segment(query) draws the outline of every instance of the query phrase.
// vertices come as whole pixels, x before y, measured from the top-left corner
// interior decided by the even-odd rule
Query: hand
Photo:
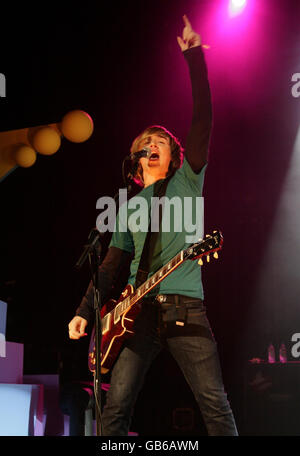
[[[87,333],[85,333],[85,329],[88,323],[87,320],[79,316],[75,316],[70,322],[68,326],[69,330],[69,338],[72,339],[79,339],[82,337],[87,335]]]
[[[193,47],[200,46],[201,44],[201,39],[200,35],[195,32],[192,28],[191,24],[188,19],[186,15],[185,16],[184,14],[183,19],[185,26],[183,30],[182,37],[182,38],[178,36],[177,39],[179,45],[182,51],[184,51],[188,49]]]

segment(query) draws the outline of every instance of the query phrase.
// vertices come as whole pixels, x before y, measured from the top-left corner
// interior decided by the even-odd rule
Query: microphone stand
[[[94,345],[95,360],[94,383],[95,409],[96,423],[96,436],[102,436],[101,405],[101,346],[102,336],[101,313],[102,302],[99,284],[98,270],[101,263],[100,259],[102,250],[101,239],[103,233],[98,232],[97,228],[93,228],[90,232],[88,239],[89,242],[84,246],[84,249],[74,268],[78,270],[82,267],[88,257],[91,270],[93,289],[93,306],[95,318],[94,335]],[[122,163],[122,173],[123,181],[127,188],[129,194],[132,190],[132,185],[129,180],[134,181],[133,180],[138,163],[132,163],[132,156],[126,156]],[[126,176],[125,168],[125,164],[127,161],[131,161],[131,169]],[[119,194],[115,193],[114,200],[117,201]],[[93,333],[91,339],[93,338]]]
[[[98,270],[101,263],[100,259],[102,250],[102,247],[100,239],[103,235],[95,228],[91,230],[88,239],[89,242],[84,246],[84,251],[75,265],[76,269],[80,269],[88,257],[91,270],[93,289],[93,305],[95,317],[94,336],[94,345],[95,361],[94,382],[95,410],[96,422],[96,436],[102,436],[101,407],[101,341],[102,337],[101,316],[101,295],[99,287]],[[93,339],[93,333],[91,339]]]
[[[134,178],[138,167],[139,161],[139,160],[134,159],[132,155],[129,155],[124,158],[122,165],[122,175],[123,181],[127,189],[128,195],[132,194],[137,192],[137,189],[138,185],[134,182]],[[127,172],[125,169],[125,165],[127,161],[130,162],[130,168]]]
[[[92,273],[94,272],[93,280],[94,292],[94,300],[95,328],[95,361],[94,384],[95,406],[96,428],[96,435],[100,437],[103,433],[102,431],[101,408],[101,349],[102,335],[101,312],[102,302],[99,284],[99,279],[98,270],[101,263],[100,258],[101,256],[102,246],[99,241],[95,243],[94,255],[89,254],[89,261]],[[92,259],[94,259],[94,266],[92,263]],[[100,235],[98,237],[99,240]]]

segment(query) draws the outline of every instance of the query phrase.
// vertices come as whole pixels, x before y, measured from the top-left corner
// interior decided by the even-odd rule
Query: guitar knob
[[[203,265],[203,261],[201,257],[198,261],[198,263],[201,267]]]
[[[213,257],[216,259],[218,259],[218,253],[216,252],[214,252]]]

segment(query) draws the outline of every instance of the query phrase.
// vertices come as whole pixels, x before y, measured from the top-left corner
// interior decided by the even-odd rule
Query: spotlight
[[[247,3],[247,0],[230,0],[229,3],[229,15],[232,17],[237,15],[241,13],[244,9]]]

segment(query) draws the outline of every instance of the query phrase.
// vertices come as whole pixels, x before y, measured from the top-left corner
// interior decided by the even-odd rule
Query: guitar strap
[[[151,232],[152,220],[152,216],[155,212],[155,205],[158,204],[160,198],[164,196],[166,191],[167,186],[172,175],[172,174],[163,180],[157,181],[154,185],[153,197],[156,197],[155,202],[151,210],[149,225],[140,260],[136,276],[135,285],[135,289],[139,287],[143,283],[147,280],[150,268],[152,258],[157,240],[160,233],[160,230],[162,218],[162,207],[163,206],[159,205],[159,218],[158,222],[159,224],[155,231]]]

